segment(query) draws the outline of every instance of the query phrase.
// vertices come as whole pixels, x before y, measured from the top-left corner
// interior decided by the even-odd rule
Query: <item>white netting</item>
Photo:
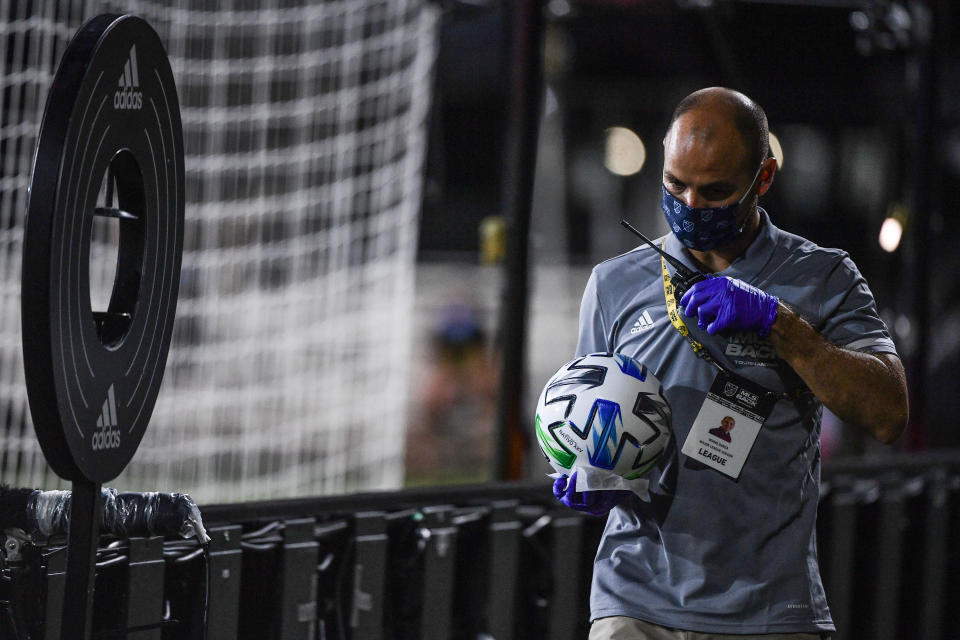
[[[86,1],[42,1],[0,2],[0,85],[3,91],[0,136],[0,442],[3,482],[49,488],[58,484],[39,452],[27,407],[20,342],[19,283],[23,219],[34,148],[48,86],[66,44],[83,20],[103,12],[132,13],[148,19],[167,47],[180,98],[186,153],[186,231],[180,294],[172,347],[156,410],[137,455],[113,487],[187,492],[205,502],[396,487],[401,484],[415,250],[431,71],[436,50],[437,9],[426,0]],[[115,256],[106,226],[91,255],[93,289],[110,283]]]

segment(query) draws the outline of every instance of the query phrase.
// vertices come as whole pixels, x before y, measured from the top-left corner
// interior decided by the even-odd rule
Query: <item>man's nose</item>
[[[681,194],[681,198],[685,205],[692,208],[703,208],[708,206],[708,201],[699,195],[692,189],[687,189]]]

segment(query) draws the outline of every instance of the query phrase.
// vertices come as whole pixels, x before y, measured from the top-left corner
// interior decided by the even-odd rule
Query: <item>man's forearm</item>
[[[781,302],[770,335],[771,342],[778,353],[798,374],[818,398],[839,418],[868,432],[881,442],[893,443],[907,426],[908,408],[905,374],[898,358],[884,354],[875,355],[843,349],[829,342],[787,306]]]

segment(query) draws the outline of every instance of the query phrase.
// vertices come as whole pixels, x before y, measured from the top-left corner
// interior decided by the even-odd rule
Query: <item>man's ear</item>
[[[760,174],[758,180],[757,196],[761,196],[765,194],[772,185],[777,168],[777,162],[776,158],[771,156],[765,160],[763,168],[760,170]]]

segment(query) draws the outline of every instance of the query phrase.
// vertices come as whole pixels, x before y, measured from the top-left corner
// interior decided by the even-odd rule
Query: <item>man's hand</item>
[[[779,299],[739,280],[725,276],[718,276],[705,279],[694,284],[681,299],[680,304],[688,317],[697,316],[698,326],[712,335],[727,329],[756,332],[763,338],[769,334],[777,315]]]
[[[555,496],[561,503],[570,508],[597,516],[605,515],[631,492],[626,490],[599,490],[580,492],[575,492],[576,482],[576,471],[568,478],[565,474],[554,481],[553,492]]]

